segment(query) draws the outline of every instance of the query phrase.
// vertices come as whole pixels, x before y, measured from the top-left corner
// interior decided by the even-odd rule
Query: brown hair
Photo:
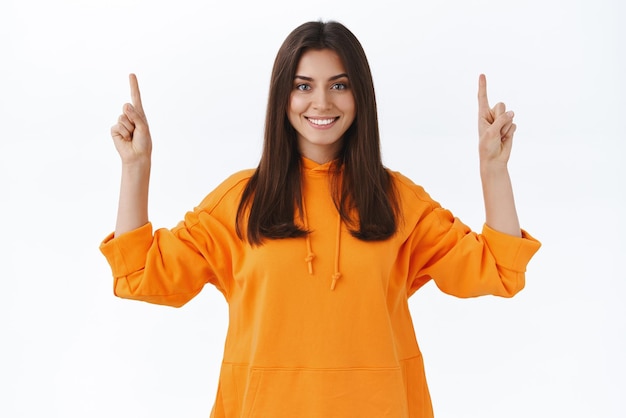
[[[382,164],[375,95],[371,71],[364,51],[358,39],[343,24],[332,22],[308,22],[298,27],[288,35],[278,52],[272,71],[266,117],[263,150],[259,165],[243,191],[236,218],[236,229],[239,237],[243,238],[241,226],[245,211],[249,209],[246,237],[251,244],[260,245],[264,238],[276,239],[305,236],[308,232],[297,225],[294,220],[296,210],[302,216],[301,163],[296,132],[288,120],[287,113],[296,69],[303,52],[307,50],[330,49],[339,55],[346,70],[356,105],[356,118],[344,135],[342,147],[331,171],[332,192],[336,207],[353,236],[364,241],[385,240],[394,234],[397,228],[398,200],[389,174]]]

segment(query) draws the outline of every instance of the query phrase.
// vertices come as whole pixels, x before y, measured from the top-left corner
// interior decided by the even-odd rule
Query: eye
[[[336,83],[331,86],[331,89],[336,90],[344,90],[348,89],[348,85],[345,83]]]
[[[295,89],[301,91],[307,91],[311,89],[310,85],[309,85],[305,83],[300,83],[302,84],[296,84]]]

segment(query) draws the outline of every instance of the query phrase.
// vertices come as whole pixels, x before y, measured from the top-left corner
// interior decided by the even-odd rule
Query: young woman
[[[420,417],[433,417],[421,356],[409,313],[408,298],[432,278],[442,291],[462,298],[489,294],[510,297],[523,289],[526,265],[541,245],[519,227],[507,165],[515,127],[512,113],[501,103],[489,108],[484,75],[479,78],[479,158],[487,220],[481,234],[474,233],[409,179],[382,166],[374,89],[365,53],[355,36],[338,22],[308,22],[295,29],[284,42],[277,56],[272,73],[262,156],[258,168],[234,174],[214,190],[175,228],[152,230],[147,211],[151,140],[135,75],[130,76],[132,104],[126,104],[111,134],[122,161],[122,181],[116,230],[100,246],[112,267],[116,296],[172,306],[183,306],[209,282],[222,292],[229,305],[229,325],[213,417]]]

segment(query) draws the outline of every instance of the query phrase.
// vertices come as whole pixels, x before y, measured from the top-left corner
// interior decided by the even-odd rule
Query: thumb
[[[129,120],[134,125],[136,129],[141,129],[139,130],[147,129],[147,121],[143,113],[138,112],[136,108],[130,103],[126,103],[123,108],[123,112]]]

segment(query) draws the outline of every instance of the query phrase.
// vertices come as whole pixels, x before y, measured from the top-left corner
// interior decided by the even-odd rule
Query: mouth
[[[327,117],[323,118],[305,117],[306,120],[312,125],[317,128],[326,128],[331,126],[340,118],[338,117]]]

